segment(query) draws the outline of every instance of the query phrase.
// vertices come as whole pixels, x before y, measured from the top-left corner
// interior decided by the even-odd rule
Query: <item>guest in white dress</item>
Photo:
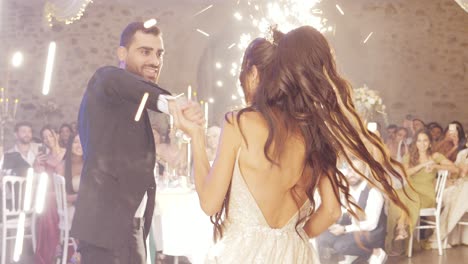
[[[205,128],[183,118],[182,111],[176,103],[169,102],[175,125],[192,138],[195,183],[201,206],[205,213],[212,217],[216,230],[215,235],[216,243],[208,255],[206,263],[318,263],[317,255],[309,244],[308,239],[319,235],[338,219],[341,214],[339,196],[342,191],[350,204],[349,186],[345,177],[336,166],[340,156],[349,161],[351,155],[369,165],[370,176],[365,178],[401,207],[406,208],[394,193],[389,180],[384,172],[388,171],[399,180],[403,178],[395,169],[396,163],[392,162],[384,150],[380,139],[367,131],[352,105],[349,85],[336,71],[331,49],[323,35],[312,27],[306,26],[294,30],[284,35],[277,31],[273,33],[275,40],[272,44],[260,39],[254,40],[246,50],[241,72],[241,83],[258,83],[251,96],[247,93],[245,98],[252,98],[251,105],[235,113],[228,113],[224,121],[217,155],[211,168],[205,148]],[[252,52],[264,59],[262,65],[251,62]],[[321,194],[321,204],[316,208],[313,196],[316,190]]]
[[[460,244],[468,244],[468,235],[464,234],[468,232],[467,226],[458,226],[457,224],[465,215],[468,210],[468,185],[468,181],[466,175],[468,171],[468,149],[464,149],[458,153],[455,164],[460,170],[459,175],[451,175],[450,183],[444,191],[443,200],[443,209],[441,215],[441,226],[440,231],[442,240],[447,240],[446,246],[448,247]],[[437,241],[435,233],[429,238],[428,248],[437,248]]]

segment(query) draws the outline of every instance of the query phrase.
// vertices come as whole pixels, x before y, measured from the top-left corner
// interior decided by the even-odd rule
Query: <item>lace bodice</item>
[[[207,263],[319,263],[317,257],[308,241],[307,236],[302,228],[304,224],[299,225],[296,232],[296,224],[298,219],[307,215],[310,209],[310,204],[308,200],[294,216],[281,228],[271,228],[268,223],[250,191],[240,171],[238,161],[239,155],[238,153],[236,160],[231,185],[231,191],[229,203],[229,215],[223,224],[223,238],[214,245],[207,258]]]

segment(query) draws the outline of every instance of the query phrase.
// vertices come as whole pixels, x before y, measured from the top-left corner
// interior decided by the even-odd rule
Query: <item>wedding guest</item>
[[[457,229],[457,224],[468,210],[468,203],[464,202],[468,200],[468,182],[466,177],[465,177],[468,171],[468,149],[464,149],[458,153],[455,163],[461,173],[456,176],[448,180],[443,196],[443,209],[440,218],[440,237],[442,241],[447,240],[447,243],[443,243],[444,247],[446,244],[448,249],[451,245],[455,245],[460,244],[460,235],[464,230],[463,228]],[[424,246],[427,248],[438,248],[436,235],[434,232]]]
[[[432,137],[429,131],[425,130],[421,130],[416,132],[408,154],[403,157],[403,164],[407,172],[409,181],[418,193],[420,200],[420,204],[421,208],[429,208],[435,206],[435,181],[438,170],[447,170],[453,174],[457,174],[459,170],[454,164],[443,155],[432,150]]]
[[[70,138],[73,134],[73,129],[71,126],[71,125],[65,123],[63,124],[62,124],[59,130],[59,142],[61,147],[66,148],[67,145]]]
[[[425,124],[421,119],[415,118],[413,120],[413,124],[412,126],[413,130],[413,134],[417,131],[424,129],[425,129],[426,125]]]
[[[74,135],[78,134],[77,123],[78,122],[74,121],[70,123],[71,129],[72,127],[72,132]]]
[[[437,143],[443,139],[443,129],[441,125],[439,123],[435,122],[432,122],[427,125],[427,126],[432,136],[434,143]]]
[[[445,156],[452,161],[455,161],[457,156],[458,152],[466,147],[467,140],[464,129],[461,123],[457,121],[452,121],[447,127],[444,132],[444,139],[439,142],[439,143],[435,145],[435,151],[439,152]]]
[[[325,248],[332,248],[335,253],[341,255],[345,256],[345,260],[349,260],[351,256],[367,261],[371,264],[379,264],[384,263],[387,258],[387,253],[383,250],[385,241],[387,217],[384,211],[384,198],[381,192],[367,183],[361,176],[348,166],[342,171],[346,177],[350,186],[350,193],[353,199],[363,211],[359,216],[359,219],[352,218],[345,210],[339,221],[319,236],[317,238],[317,243],[319,251],[319,255],[322,256]],[[365,174],[367,170],[363,162],[356,159],[351,159],[354,167]]]
[[[81,174],[83,166],[83,152],[81,144],[79,135],[77,135],[71,138],[67,144],[66,153],[62,162],[58,165],[57,170],[57,174],[64,176],[65,180],[65,186],[67,197],[67,204],[69,224],[70,229],[73,218],[75,210],[75,203],[77,198],[77,194],[79,187]],[[70,246],[68,250],[68,260],[70,261],[76,252],[74,252],[74,248]],[[62,250],[62,247],[59,248]]]
[[[59,136],[51,126],[46,126],[42,128],[40,135],[46,148],[39,151],[39,153],[34,163],[34,168],[37,173],[46,172],[49,178],[46,196],[44,198],[44,205],[43,212],[37,215],[36,226],[36,236],[37,244],[34,259],[34,263],[39,264],[48,264],[53,263],[56,251],[56,248],[59,244],[59,231],[58,227],[59,219],[57,213],[57,208],[55,194],[53,186],[52,175],[57,172],[57,167],[62,161],[65,154],[65,149],[59,146]]]
[[[156,152],[156,160],[159,165],[159,171],[161,175],[165,171],[169,173],[174,173],[182,175],[186,169],[187,157],[187,151],[186,147],[182,144],[178,144],[177,141],[179,140],[174,133],[171,135],[165,136],[161,136],[161,135],[156,128],[152,128],[155,142]]]
[[[408,136],[411,138],[414,134],[413,121],[414,118],[413,115],[409,114],[408,113],[405,117],[404,121],[403,119],[402,127],[406,128],[408,132]]]
[[[458,153],[455,163],[459,168],[460,170],[460,178],[462,178],[468,175],[468,148],[466,148],[464,149]]]
[[[58,165],[57,170],[57,174],[64,176],[66,188],[68,205],[69,209],[69,215],[70,223],[73,218],[74,210],[74,204],[76,200],[79,187],[80,181],[81,172],[83,167],[83,152],[81,144],[79,135],[77,135],[69,139],[67,146],[65,155],[63,161]]]
[[[395,139],[396,135],[396,132],[398,128],[398,126],[394,124],[389,124],[391,125],[387,126],[385,135],[385,139],[384,141],[387,145],[392,144]]]
[[[14,130],[15,140],[15,144],[12,149],[7,150],[0,161],[0,167],[4,170],[10,170],[9,174],[13,175],[22,176],[26,176],[28,168],[33,166],[34,161],[38,153],[39,144],[32,141],[32,125],[27,122],[18,122],[15,126]]]
[[[407,128],[403,127],[399,127],[396,131],[395,137],[393,141],[389,142],[389,144],[387,144],[391,157],[401,162],[402,161],[402,157],[407,153],[409,144],[410,144],[411,139],[409,136],[409,131]]]

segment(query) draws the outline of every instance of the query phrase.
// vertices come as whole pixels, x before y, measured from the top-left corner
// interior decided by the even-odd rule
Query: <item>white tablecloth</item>
[[[156,198],[156,203],[155,218],[160,220],[160,232],[156,232],[156,241],[162,242],[162,245],[157,245],[158,250],[162,250],[164,254],[175,256],[187,256],[192,263],[203,263],[204,258],[208,249],[212,243],[212,236],[213,226],[210,221],[209,217],[204,214],[199,204],[199,200],[196,192],[190,189],[174,188],[165,188],[157,191]]]

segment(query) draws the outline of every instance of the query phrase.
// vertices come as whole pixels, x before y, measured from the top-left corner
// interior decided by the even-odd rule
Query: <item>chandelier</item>
[[[44,12],[45,18],[49,26],[53,26],[53,20],[64,23],[68,25],[80,19],[84,13],[86,8],[88,4],[94,2],[91,0],[47,0],[44,7]]]

